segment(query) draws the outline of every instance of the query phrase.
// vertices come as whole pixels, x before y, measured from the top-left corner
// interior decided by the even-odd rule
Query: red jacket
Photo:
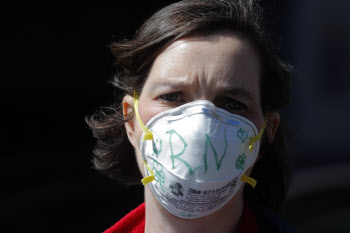
[[[132,211],[119,221],[111,227],[103,233],[144,233],[145,227],[145,202],[138,207]],[[247,202],[245,202],[243,214],[241,219],[239,225],[238,233],[260,233],[257,221],[253,211]]]

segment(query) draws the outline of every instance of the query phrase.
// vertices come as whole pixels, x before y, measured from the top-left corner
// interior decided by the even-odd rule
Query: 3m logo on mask
[[[173,184],[169,185],[169,189],[170,188],[172,193],[177,196],[183,196],[183,189],[181,183],[177,182],[176,182]]]

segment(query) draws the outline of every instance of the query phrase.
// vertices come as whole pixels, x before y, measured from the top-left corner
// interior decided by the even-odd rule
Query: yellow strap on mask
[[[264,124],[261,130],[258,135],[255,136],[250,138],[249,144],[249,148],[250,154],[253,151],[254,147],[254,143],[258,142],[258,141],[262,136],[267,124],[268,120],[268,113],[265,118]],[[250,177],[243,174],[241,178],[242,181],[249,184],[254,188],[256,187],[257,181],[254,179]]]
[[[134,91],[134,108],[135,114],[139,124],[143,131],[145,135],[143,139],[143,141],[148,140],[152,140],[153,138],[153,133],[146,128],[141,119],[139,114],[138,107],[139,98],[137,93],[138,92]],[[154,176],[154,172],[151,170],[147,164],[146,160],[143,160],[143,162],[145,166],[151,175],[143,178],[141,181],[143,185],[145,185],[155,180]]]
[[[143,162],[147,169],[151,174],[151,175],[146,177],[141,180],[141,181],[144,186],[149,183],[155,180],[153,171],[151,170],[147,164],[146,160],[143,160]]]
[[[264,124],[261,130],[258,135],[255,136],[250,138],[249,144],[249,148],[250,154],[254,149],[254,143],[258,142],[258,141],[262,136],[267,124],[268,120],[268,115],[266,115]]]
[[[257,183],[258,182],[254,179],[248,176],[244,175],[242,175],[241,179],[242,181],[247,183],[250,184],[254,189],[255,187]]]
[[[139,114],[138,107],[139,98],[137,93],[138,92],[134,91],[134,109],[136,117],[140,126],[145,134],[143,141],[148,140],[152,140],[153,138],[153,133],[146,128],[141,119]]]

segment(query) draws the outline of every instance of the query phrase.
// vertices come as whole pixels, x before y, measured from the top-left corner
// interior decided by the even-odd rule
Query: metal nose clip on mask
[[[258,154],[260,143],[260,139],[267,123],[267,117],[260,133],[252,122],[245,118],[217,107],[211,102],[204,100],[194,101],[160,113],[151,118],[146,126],[142,123],[138,110],[138,94],[134,92],[134,104],[135,114],[143,132],[140,142],[140,153],[144,162],[146,177],[141,180],[144,185],[148,184],[159,203],[172,214],[181,218],[191,219],[206,216],[216,211],[226,204],[238,191],[244,181],[255,187],[257,181],[245,175],[246,170],[254,164]]]

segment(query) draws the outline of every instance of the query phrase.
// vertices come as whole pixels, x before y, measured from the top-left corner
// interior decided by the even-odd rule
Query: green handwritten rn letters
[[[189,162],[182,158],[188,146],[184,138],[183,138],[176,130],[172,129],[165,132],[169,135],[169,141],[170,153],[171,151],[170,157],[173,169],[181,164],[186,166],[191,176],[194,175],[199,166],[195,167],[195,168],[191,166]],[[223,139],[225,143],[224,152],[220,155],[218,155],[217,150],[214,146],[210,137],[208,134],[205,134],[205,151],[203,156],[204,172],[207,173],[208,169],[207,156],[208,158],[209,151],[212,151],[215,161],[217,171],[220,170],[223,161],[226,155],[227,151],[227,139],[226,130],[224,130],[224,137]],[[162,165],[157,162],[153,164],[153,168],[155,172],[155,179],[161,186],[164,192],[162,185],[164,182],[164,174]],[[161,154],[163,145],[161,144],[163,143],[161,139],[157,139],[152,141],[153,147],[153,152],[152,156],[156,156],[158,158],[159,154]],[[237,169],[243,170],[245,166],[246,156],[244,153],[237,157],[236,161],[234,161]],[[248,138],[248,133],[241,128],[237,132],[236,136],[237,136],[243,144]],[[175,140],[182,142],[182,148],[180,151],[174,152],[173,144]]]

